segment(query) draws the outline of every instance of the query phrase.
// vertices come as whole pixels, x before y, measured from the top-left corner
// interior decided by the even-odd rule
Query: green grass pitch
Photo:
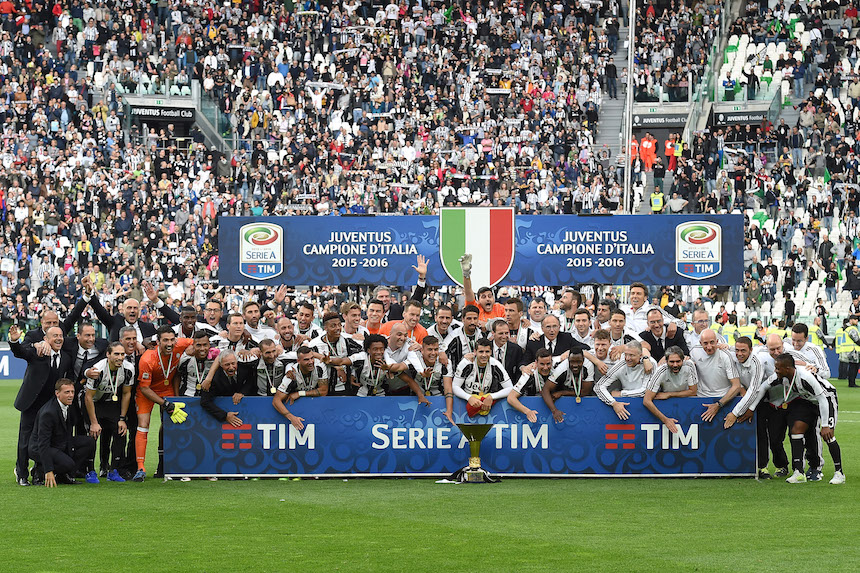
[[[825,452],[825,481],[793,486],[776,479],[759,483],[751,479],[508,479],[497,485],[436,485],[432,479],[274,480],[166,482],[150,479],[143,483],[84,485],[55,489],[16,486],[13,476],[18,416],[12,405],[19,381],[1,381],[0,390],[0,503],[5,519],[0,526],[0,571],[214,571],[310,571],[427,572],[616,571],[628,572],[741,571],[857,572],[857,536],[860,519],[860,393],[839,382],[841,413],[836,434],[842,447],[847,483],[841,487],[828,485],[834,466]],[[155,460],[155,440],[150,440],[149,460]]]

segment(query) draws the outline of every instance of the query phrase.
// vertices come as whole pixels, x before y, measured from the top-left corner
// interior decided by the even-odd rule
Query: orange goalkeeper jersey
[[[192,339],[179,338],[176,343],[170,356],[160,356],[157,348],[147,350],[141,357],[139,364],[139,381],[141,386],[149,387],[160,396],[166,396],[173,395],[173,380],[179,365],[179,359],[181,355],[192,343]]]

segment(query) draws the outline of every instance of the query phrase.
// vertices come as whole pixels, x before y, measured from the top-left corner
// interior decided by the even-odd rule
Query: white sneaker
[[[472,266],[472,254],[465,254],[458,259],[459,261],[464,278],[469,278]]]
[[[786,479],[786,482],[794,484],[799,483],[806,483],[807,479],[806,475],[802,472],[796,469],[791,476]]]
[[[843,484],[845,483],[846,479],[844,475],[841,471],[836,471],[833,477],[830,481],[829,483],[832,484],[836,485]]]

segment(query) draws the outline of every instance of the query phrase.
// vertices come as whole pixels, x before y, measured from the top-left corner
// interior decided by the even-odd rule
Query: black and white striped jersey
[[[200,360],[193,356],[183,353],[180,357],[178,369],[178,373],[180,382],[179,389],[179,395],[190,397],[199,396],[202,389],[201,386],[203,381],[206,377],[210,370],[214,361],[207,358]]]
[[[360,352],[350,356],[352,374],[356,380],[360,385],[356,395],[361,397],[374,396],[385,396],[390,378],[389,372],[373,366],[368,355],[364,352]],[[396,363],[386,357],[385,361],[389,366]]]
[[[830,383],[819,376],[801,367],[797,367],[791,380],[779,377],[775,374],[763,381],[756,393],[748,393],[742,400],[736,409],[742,414],[748,409],[754,410],[765,395],[773,388],[779,392],[779,405],[791,402],[796,399],[802,399],[818,404],[821,425],[834,428],[838,418],[838,402],[836,390]]]
[[[535,396],[540,394],[546,382],[550,379],[551,373],[550,376],[545,377],[540,374],[537,368],[535,368],[531,375],[522,374],[512,389],[520,396]]]
[[[298,324],[297,320],[293,320],[294,328],[294,333],[301,335],[306,337],[309,341],[321,336],[324,334],[324,330],[320,327],[313,323],[306,329],[301,329]]]
[[[239,351],[246,350],[250,350],[258,348],[258,344],[251,339],[244,341],[241,337],[238,341],[234,342],[220,336],[217,336],[210,339],[211,346],[220,350],[223,351],[228,349],[238,353]],[[239,362],[252,362],[257,359],[252,357],[250,358],[238,358]]]
[[[475,361],[463,360],[459,363],[453,378],[453,384],[454,394],[466,400],[470,395],[485,394],[491,394],[494,400],[506,397],[513,387],[512,383],[503,365],[497,360],[491,357],[486,367],[479,367]]]
[[[111,401],[113,395],[117,396],[117,401],[121,400],[124,386],[133,386],[135,381],[134,370],[134,365],[128,361],[123,361],[122,365],[115,371],[111,372],[108,365],[108,359],[104,358],[93,365],[90,368],[98,370],[99,374],[96,378],[90,378],[86,377],[84,385],[85,390],[94,390],[93,401],[97,403]]]
[[[434,396],[438,396],[444,394],[443,378],[451,376],[449,366],[444,365],[437,359],[432,368],[430,375],[425,377],[424,372],[431,367],[427,365],[422,352],[408,352],[407,363],[409,367],[408,373],[418,384],[425,395]]]
[[[798,351],[794,347],[791,341],[787,339],[783,343],[784,351],[792,355],[797,360],[814,365],[818,371],[817,373],[825,380],[831,378],[831,372],[824,353],[822,349],[816,345],[808,342]]]
[[[257,395],[262,396],[273,395],[278,388],[282,385],[288,364],[282,360],[276,358],[273,364],[267,364],[261,357],[255,364],[251,365],[253,368],[251,375],[254,378]]]
[[[448,357],[450,364],[460,364],[466,354],[474,353],[476,350],[477,341],[483,337],[482,332],[476,328],[474,333],[470,335],[465,332],[465,329],[461,328],[455,332],[453,336],[449,339],[447,346],[445,348],[445,352]]]
[[[328,368],[322,363],[315,360],[311,372],[306,374],[302,372],[298,363],[294,363],[287,365],[284,376],[278,390],[288,394],[293,392],[314,390],[319,387],[320,382],[328,383]],[[290,372],[295,379],[289,377]]]
[[[362,351],[361,345],[353,339],[340,336],[336,342],[332,343],[327,339],[327,335],[325,334],[308,342],[306,345],[323,355],[342,358],[347,357]],[[330,383],[335,392],[341,392],[345,390],[348,380],[341,379],[338,374],[339,367],[329,367],[330,377]]]
[[[550,376],[550,380],[557,385],[556,390],[581,391],[581,387],[582,382],[594,382],[594,374],[595,370],[592,363],[585,361],[578,375],[574,374],[569,367],[569,362],[565,360],[554,368]]]

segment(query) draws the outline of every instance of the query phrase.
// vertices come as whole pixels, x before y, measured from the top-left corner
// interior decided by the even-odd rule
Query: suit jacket
[[[121,314],[116,314],[111,316],[108,312],[101,304],[96,295],[90,299],[89,304],[98,318],[105,326],[109,332],[109,339],[111,342],[119,340],[119,332],[125,325],[125,317]],[[139,327],[144,338],[154,337],[157,331],[157,326],[149,322],[138,320]],[[179,315],[172,309],[165,305],[160,308],[166,320],[171,324],[179,324],[180,320]]]
[[[639,334],[641,339],[649,344],[651,348],[650,353],[651,357],[658,362],[664,357],[666,349],[672,346],[678,346],[684,351],[685,355],[690,354],[685,340],[683,331],[679,327],[676,331],[674,338],[666,337],[665,346],[661,340],[659,340],[648,330],[644,331]]]
[[[53,456],[49,455],[50,450],[58,450],[71,456],[71,446],[72,430],[75,426],[74,412],[70,406],[68,414],[68,420],[64,420],[59,402],[54,395],[39,411],[34,428],[28,445],[31,457],[41,464],[45,473],[54,471]]]
[[[64,334],[68,334],[72,328],[80,319],[88,303],[81,297],[64,320],[59,324]],[[25,335],[23,341],[26,344],[34,344],[44,340],[45,332],[40,328],[28,331]]]
[[[72,368],[71,377],[76,382],[80,382],[83,371],[89,368],[94,364],[105,357],[109,341],[103,338],[96,338],[94,348],[98,351],[97,355],[84,361],[81,372],[75,372],[74,367],[80,347],[79,343],[76,337],[66,337],[63,344],[62,352],[68,354],[71,359]]]
[[[222,423],[226,421],[227,416],[227,412],[219,407],[214,402],[214,398],[221,396],[232,396],[236,393],[241,393],[247,396],[251,396],[256,395],[255,380],[248,375],[247,369],[238,369],[235,382],[231,383],[224,371],[219,369],[214,376],[209,390],[202,390],[200,404],[203,409]]]
[[[514,384],[521,374],[519,369],[523,356],[523,351],[518,344],[508,341],[506,344],[504,358],[504,368]],[[492,346],[493,358],[497,357],[498,348],[494,343]]]
[[[13,354],[27,361],[28,365],[25,372],[22,384],[16,397],[14,407],[20,411],[25,411],[34,405],[41,398],[54,396],[54,385],[58,379],[66,376],[72,365],[72,361],[67,354],[60,352],[59,370],[52,369],[50,356],[39,357],[32,345],[13,342],[9,344],[13,350]]]
[[[561,331],[555,341],[553,356],[558,356],[573,348],[580,348],[588,351],[589,347],[573,338],[571,334]],[[527,343],[525,351],[520,365],[525,365],[530,364],[535,361],[535,355],[541,349],[546,347],[546,336],[542,334],[538,340],[531,340]]]

